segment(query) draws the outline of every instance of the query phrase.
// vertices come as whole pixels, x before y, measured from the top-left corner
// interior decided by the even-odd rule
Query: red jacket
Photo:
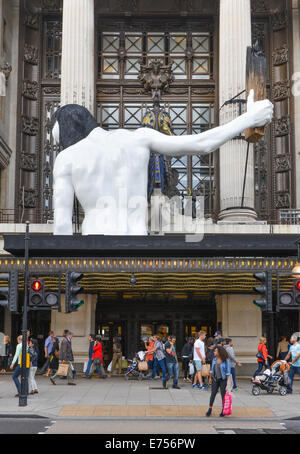
[[[100,343],[96,345],[93,348],[94,354],[93,352],[92,360],[96,359],[94,358],[99,358],[101,361],[102,363],[103,361],[102,344]]]
[[[265,361],[268,359],[268,352],[267,348],[265,344],[261,344],[261,342],[258,346],[257,350],[260,351],[261,351]],[[263,362],[263,360],[258,358],[257,361],[259,362]]]

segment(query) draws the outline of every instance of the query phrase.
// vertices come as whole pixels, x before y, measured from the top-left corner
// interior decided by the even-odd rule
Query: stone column
[[[221,106],[228,100],[232,98],[245,89],[246,75],[246,64],[247,46],[251,46],[251,0],[220,0],[220,45],[219,90],[220,94],[219,101]],[[256,214],[254,210],[254,175],[253,146],[250,144],[250,150],[244,204],[245,208],[241,209],[244,173],[246,158],[247,142],[237,139],[229,142],[220,148],[220,211],[219,219],[223,221],[252,221],[256,219]],[[220,125],[227,123],[239,115],[239,109],[238,104],[230,104],[221,108],[220,117]],[[238,97],[245,99],[245,94]]]
[[[63,0],[63,23],[62,46],[62,63],[61,86],[61,105],[73,103],[85,106],[94,116],[95,112],[95,76],[94,53],[94,0]]]

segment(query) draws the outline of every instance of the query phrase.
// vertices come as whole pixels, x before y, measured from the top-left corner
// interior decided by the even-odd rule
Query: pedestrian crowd
[[[159,334],[152,336],[143,341],[142,350],[135,355],[128,362],[127,375],[135,370],[139,371],[137,375],[142,376],[151,380],[161,379],[163,388],[167,388],[167,382],[173,377],[172,389],[180,389],[178,382],[179,378],[179,359],[182,363],[183,383],[189,383],[193,389],[206,390],[210,387],[211,391],[209,406],[206,416],[210,417],[217,393],[220,391],[223,404],[227,394],[238,390],[236,378],[236,367],[242,367],[235,354],[233,342],[230,338],[223,339],[221,331],[216,331],[215,336],[206,339],[207,335],[206,331],[201,331],[193,337],[188,337],[180,353],[177,351],[175,334],[164,337]],[[39,373],[48,376],[52,384],[56,385],[57,378],[65,379],[68,385],[77,385],[74,381],[76,375],[72,345],[73,332],[65,329],[61,343],[52,330],[46,339],[44,345],[44,353],[45,361]],[[117,366],[118,374],[122,374],[122,343],[119,337],[113,337],[112,357],[106,373],[104,365],[104,355],[101,336],[90,334],[89,341],[88,361],[85,366],[83,377],[90,380],[96,370],[99,377],[104,378],[114,373]],[[277,349],[276,356],[278,360],[289,361],[290,367],[288,393],[292,393],[293,381],[295,374],[300,375],[300,346],[297,336],[293,335],[288,343],[287,337],[282,336]],[[14,371],[12,377],[17,390],[16,398],[21,394],[21,383],[19,378],[21,374],[22,350],[23,337],[18,335],[16,348],[14,356],[9,336],[4,336],[5,345],[1,373],[5,373],[9,369]],[[26,342],[26,393],[31,395],[39,393],[35,377],[37,372],[40,354],[38,342],[28,331]],[[272,358],[268,351],[266,337],[261,337],[256,353],[257,367],[252,380],[265,369],[270,369]],[[223,409],[220,416],[224,416]]]

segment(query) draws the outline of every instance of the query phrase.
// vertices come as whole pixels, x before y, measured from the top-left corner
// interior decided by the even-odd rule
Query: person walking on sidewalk
[[[203,389],[207,389],[206,388],[203,384],[202,377],[202,364],[205,364],[206,360],[205,353],[205,346],[204,341],[206,337],[206,332],[201,330],[198,334],[198,338],[195,342],[194,344],[193,357],[193,361],[195,369],[195,373],[193,385],[193,388]]]
[[[51,376],[55,375],[59,367],[59,339],[56,337],[54,337],[52,341],[53,343],[52,350],[50,354],[49,361],[50,374]]]
[[[86,369],[82,377],[84,378],[88,378],[89,377],[89,373],[93,362],[92,356],[93,358],[95,341],[95,336],[94,334],[90,334],[89,337],[89,358]]]
[[[234,352],[233,343],[232,339],[228,338],[226,340],[225,338],[225,343],[224,347],[228,355],[231,365],[231,373],[233,382],[233,386],[232,390],[235,391],[239,389],[236,382],[236,364],[238,367],[242,367],[242,365],[237,359]]]
[[[31,338],[29,342],[29,345],[28,352],[30,356],[30,360],[29,381],[29,386],[30,392],[28,393],[32,395],[38,393],[38,389],[37,384],[35,379],[35,375],[37,370],[38,362],[38,353],[39,353],[37,340]]]
[[[298,339],[296,335],[292,335],[290,340],[291,346],[288,354],[286,355],[285,360],[288,361],[291,357],[292,361],[290,364],[289,379],[289,385],[287,391],[290,395],[292,392],[294,376],[296,372],[300,377],[300,345],[298,341]]]
[[[166,388],[166,384],[169,379],[173,376],[173,389],[181,389],[178,385],[179,370],[177,354],[176,353],[176,336],[171,335],[169,339],[170,340],[167,340],[164,347],[165,347],[165,357],[166,361],[167,373],[165,379],[163,379],[163,387]]]
[[[4,374],[5,374],[9,366],[10,366],[9,361],[11,361],[12,355],[12,349],[10,339],[8,335],[5,335],[4,338],[5,353],[3,357],[2,355],[2,368],[1,373]]]
[[[12,371],[16,362],[18,364],[17,365],[12,377],[15,384],[18,392],[15,396],[15,397],[19,397],[19,396],[21,392],[21,384],[19,380],[19,376],[21,375],[21,367],[22,345],[22,335],[19,335],[17,339],[17,345],[14,357],[11,364],[10,368]],[[26,367],[26,394],[28,395],[28,386],[29,366],[28,368]],[[28,345],[25,350],[28,351]],[[26,365],[27,367],[27,362],[26,360]]]
[[[64,364],[68,364],[68,374],[67,372],[68,385],[77,385],[74,383],[73,372],[74,368],[73,363],[74,359],[71,342],[72,341],[73,333],[69,331],[63,339],[61,343],[59,358],[62,363]],[[54,376],[50,377],[50,380],[54,386],[56,384],[55,380],[58,374],[58,371]]]
[[[186,340],[186,342],[183,347],[182,350],[181,357],[182,355],[182,367],[184,375],[184,377],[183,381],[186,382],[190,383],[192,382],[190,378],[189,377],[189,364],[192,362],[193,358],[193,338],[189,337]]]
[[[269,368],[269,363],[268,359],[271,358],[272,360],[272,358],[268,353],[267,346],[266,348],[267,340],[265,337],[260,337],[260,342],[257,349],[258,352],[256,356],[257,358],[258,368],[254,373],[253,378],[254,378],[263,370],[264,366],[266,369]]]
[[[153,353],[154,341],[151,335],[145,343],[146,352],[147,351],[145,359],[147,361],[148,367],[148,377],[150,377],[150,371],[152,368],[152,372],[153,374],[154,364],[154,355]],[[152,377],[152,374],[151,375]]]
[[[103,362],[103,349],[100,336],[96,336],[95,339],[93,348],[92,363],[89,373],[88,378],[92,378],[93,373],[95,368],[98,373],[100,378],[101,377],[106,378],[105,369],[104,371]]]
[[[226,351],[223,347],[219,346],[214,349],[214,357],[211,368],[212,380],[212,384],[211,395],[210,399],[209,408],[206,414],[207,418],[211,416],[214,401],[219,389],[220,389],[222,401],[222,410],[220,414],[220,418],[224,416],[223,411],[223,407],[224,399],[226,392],[227,385],[231,382],[231,368],[230,361]]]
[[[48,336],[45,341],[44,348],[45,363],[43,365],[39,373],[41,375],[45,374],[48,376],[50,372],[49,363],[49,357],[51,353],[53,344],[54,332],[55,331],[50,331]]]
[[[116,363],[118,363],[118,374],[121,375],[122,373],[122,354],[121,339],[118,337],[114,337],[113,340],[113,354],[112,361],[111,374],[112,376],[115,370]]]
[[[164,345],[161,341],[161,339],[159,335],[154,335],[156,336],[153,336],[154,341],[154,345],[153,349],[154,353],[154,358],[156,358],[158,367],[162,370],[162,380],[165,380],[166,376],[166,369],[165,354],[165,350]],[[153,371],[153,373],[152,377],[154,377],[155,371]]]
[[[288,354],[290,345],[289,344],[286,336],[281,336],[281,340],[278,344],[276,356],[276,358],[280,360],[284,360],[287,355]]]

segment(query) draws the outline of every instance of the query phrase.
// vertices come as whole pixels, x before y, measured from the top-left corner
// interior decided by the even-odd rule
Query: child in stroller
[[[256,396],[260,395],[261,390],[266,390],[269,394],[273,393],[274,389],[276,388],[280,395],[285,396],[287,393],[287,389],[289,381],[288,375],[290,367],[286,361],[278,360],[272,364],[270,369],[265,370],[264,374],[258,375],[252,379],[253,386],[252,389],[252,394]]]
[[[132,360],[127,360],[130,364],[130,366],[128,366],[127,371],[125,375],[125,379],[127,380],[131,377],[138,377],[139,382],[140,381],[145,377],[145,369],[143,369],[142,364],[145,365],[145,352],[141,351],[134,356]]]

